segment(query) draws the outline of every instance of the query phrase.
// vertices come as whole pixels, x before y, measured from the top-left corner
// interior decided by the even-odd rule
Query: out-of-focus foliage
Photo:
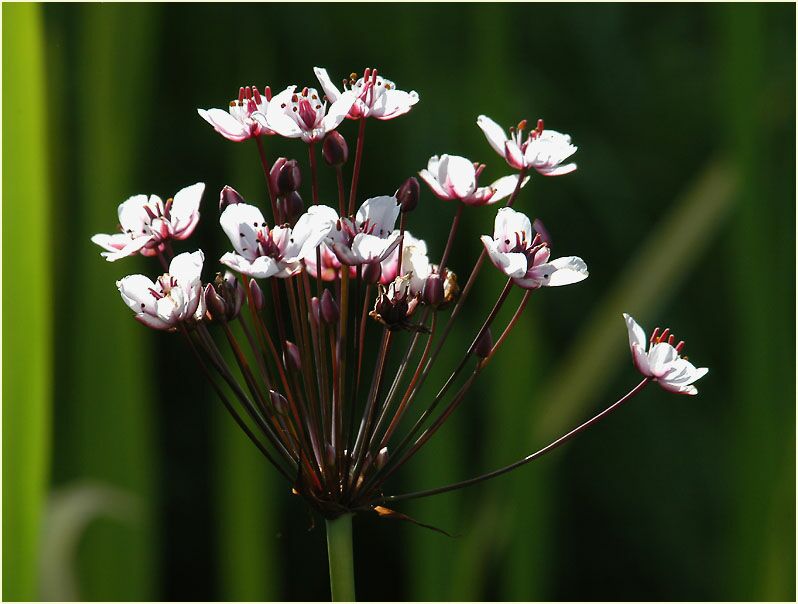
[[[396,492],[433,487],[494,468],[540,447],[621,395],[637,378],[627,354],[621,311],[632,312],[647,328],[666,323],[685,339],[691,360],[711,368],[696,398],[676,397],[650,387],[633,404],[549,457],[490,483],[401,506],[401,511],[458,535],[453,540],[415,526],[364,517],[355,520],[355,560],[360,599],[787,600],[795,599],[795,153],[795,8],[791,5],[390,5],[42,5],[3,5],[4,499],[4,598],[167,599],[324,599],[328,596],[323,525],[278,480],[222,411],[178,339],[136,325],[119,299],[113,282],[125,274],[160,270],[139,258],[106,264],[88,237],[115,228],[117,203],[138,192],[168,195],[200,179],[208,185],[199,231],[180,251],[202,247],[210,260],[226,247],[217,222],[216,192],[229,183],[255,204],[266,200],[254,144],[226,142],[196,115],[196,107],[223,107],[241,85],[315,84],[312,66],[325,66],[337,78],[371,65],[422,99],[409,115],[393,121],[368,123],[360,197],[390,193],[434,153],[455,153],[486,163],[488,180],[508,172],[474,123],[480,112],[508,125],[527,117],[574,136],[579,171],[561,178],[533,177],[516,207],[546,223],[557,255],[580,254],[588,263],[592,276],[579,286],[535,293],[522,322],[469,400],[393,485]],[[438,255],[455,208],[425,192],[409,226]],[[481,321],[503,284],[496,271],[487,270],[443,362],[451,364]],[[478,235],[492,231],[493,208],[467,210],[451,266],[464,280],[479,251]],[[270,154],[308,159],[301,143],[268,139]],[[320,180],[325,199],[334,196],[334,176],[323,170]],[[356,125],[347,121],[340,129],[353,148]]]

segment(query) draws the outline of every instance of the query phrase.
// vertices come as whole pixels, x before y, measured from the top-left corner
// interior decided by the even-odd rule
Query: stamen
[[[244,89],[245,88],[241,87],[239,89],[238,101],[239,105],[243,103],[244,97],[245,96]]]
[[[268,103],[269,102],[270,102],[272,98],[272,93],[270,88],[271,87],[267,85],[264,89],[264,95]]]
[[[252,87],[253,91],[254,97],[256,104],[260,105],[262,103],[262,99],[257,87],[254,86]]]
[[[650,344],[652,344],[656,343],[658,334],[659,334],[660,329],[661,328],[657,327],[653,330],[651,337],[650,338]]]

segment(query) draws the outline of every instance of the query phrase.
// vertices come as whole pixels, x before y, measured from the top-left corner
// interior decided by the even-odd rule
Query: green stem
[[[331,595],[332,602],[355,601],[355,592],[352,543],[352,514],[346,514],[334,519],[326,519]]]

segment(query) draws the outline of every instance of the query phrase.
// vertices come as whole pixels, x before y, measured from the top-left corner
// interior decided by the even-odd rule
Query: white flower
[[[354,221],[350,218],[341,217],[329,232],[326,242],[338,258],[341,263],[352,266],[368,262],[385,260],[399,243],[399,231],[393,230],[400,211],[397,199],[392,196],[380,196],[366,200],[358,210]]]
[[[237,100],[230,101],[228,110],[212,108],[207,110],[197,108],[198,114],[210,124],[216,131],[229,140],[236,142],[240,142],[255,136],[275,134],[272,130],[255,120],[252,116],[257,112],[265,113],[271,98],[271,89],[267,86],[264,91],[264,95],[260,94],[257,88],[248,86],[239,88],[239,95]]]
[[[353,74],[348,83],[350,89],[356,95],[356,100],[349,111],[347,117],[353,119],[372,117],[382,120],[389,120],[400,116],[410,111],[411,107],[417,103],[419,99],[418,94],[414,91],[407,92],[397,89],[395,83],[378,75],[377,70],[366,69],[362,77],[356,80]],[[342,94],[332,81],[324,68],[314,67],[314,71],[329,101],[335,103]],[[346,81],[344,87],[344,92],[348,91]]]
[[[405,230],[402,245],[402,265],[400,271],[398,265],[399,245],[381,263],[381,274],[380,283],[386,286],[400,276],[408,276],[410,292],[414,294],[419,294],[423,293],[424,284],[432,272],[433,266],[429,261],[426,241],[416,238],[409,232]]]
[[[507,161],[510,166],[516,169],[533,169],[545,176],[555,176],[567,174],[577,169],[576,163],[560,164],[576,152],[577,147],[571,144],[571,136],[552,130],[544,130],[542,120],[538,120],[537,128],[531,130],[524,141],[523,132],[527,121],[522,121],[517,128],[511,129],[509,137],[496,122],[484,115],[480,115],[477,120],[477,124],[483,131],[488,141],[495,151]]]
[[[494,265],[511,278],[516,284],[525,289],[568,285],[584,280],[589,274],[585,262],[580,258],[574,256],[564,257],[550,261],[550,253],[548,244],[542,241],[539,235],[533,233],[531,222],[527,216],[510,208],[502,208],[497,212],[493,238],[484,234],[481,239]]]
[[[444,200],[459,200],[468,205],[481,205],[492,204],[511,195],[515,189],[520,177],[516,175],[505,176],[497,180],[487,187],[477,187],[477,180],[484,166],[475,164],[463,157],[445,154],[439,157],[437,155],[430,158],[427,169],[421,170],[419,175],[430,187],[435,195]],[[523,187],[529,179],[525,178],[522,184]]]
[[[338,216],[333,209],[323,205],[315,205],[300,217],[293,229],[287,226],[279,226],[269,229],[260,210],[256,207],[245,203],[241,203],[227,206],[220,217],[220,223],[235,249],[235,253],[227,253],[219,260],[225,265],[241,273],[258,278],[266,278],[274,276],[284,278],[295,274],[301,270],[301,259],[317,246],[327,234]]]
[[[147,256],[154,256],[164,251],[164,242],[170,239],[182,240],[188,238],[193,232],[199,220],[199,213],[198,209],[205,187],[204,183],[197,183],[179,191],[165,203],[156,195],[147,196],[142,194],[133,196],[118,206],[118,214],[121,233],[113,234],[96,234],[90,240],[105,249],[101,255],[111,262],[137,253]]]
[[[698,391],[692,384],[708,373],[708,368],[697,368],[686,359],[681,357],[680,353],[685,346],[682,340],[674,347],[675,338],[667,328],[660,334],[656,328],[649,341],[646,338],[645,333],[639,324],[629,315],[624,313],[634,364],[641,374],[658,382],[662,388],[668,391],[689,395],[696,395]],[[647,342],[650,345],[646,353]]]
[[[138,274],[125,277],[116,283],[124,302],[136,313],[135,318],[149,327],[164,330],[174,330],[179,322],[200,321],[205,313],[205,309],[200,276],[204,259],[203,251],[191,253],[183,253],[173,258],[169,266],[169,272],[161,276],[154,282],[145,276]]]
[[[296,86],[290,86],[272,99],[265,112],[255,112],[252,117],[265,127],[284,137],[291,138],[299,138],[308,143],[316,142],[338,126],[346,116],[356,99],[355,93],[348,91],[340,95],[328,108],[326,101],[321,99],[315,88],[303,88],[301,92],[295,93]]]

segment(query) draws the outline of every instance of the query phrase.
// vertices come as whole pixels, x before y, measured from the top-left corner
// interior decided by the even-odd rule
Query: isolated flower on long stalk
[[[344,92],[351,91],[355,94],[357,99],[346,116],[350,119],[358,119],[372,117],[382,120],[390,120],[405,114],[418,102],[419,98],[415,91],[406,92],[398,89],[394,82],[379,75],[376,69],[372,70],[367,68],[359,79],[353,72],[348,80],[344,80],[343,85]],[[314,66],[314,71],[329,101],[334,102],[343,94],[331,80],[326,69]]]
[[[419,172],[419,176],[428,184],[434,194],[440,198],[449,201],[458,200],[468,205],[480,205],[493,204],[509,196],[515,190],[521,175],[511,175],[500,178],[488,186],[479,187],[477,183],[479,176],[484,168],[484,164],[476,164],[463,157],[445,154],[440,157],[436,155],[429,159],[427,168]],[[521,186],[525,186],[527,179],[525,179]]]
[[[200,275],[204,260],[204,253],[200,250],[193,253],[183,253],[174,257],[169,265],[169,271],[153,281],[143,275],[138,274],[125,277],[116,283],[124,302],[134,311],[136,319],[147,326],[161,330],[173,330],[181,323],[193,323],[201,321],[205,312]]]
[[[237,99],[230,102],[227,110],[215,108],[207,109],[197,109],[198,114],[210,124],[219,133],[227,139],[236,142],[240,142],[250,138],[265,135],[274,135],[274,131],[263,123],[253,119],[253,114],[257,112],[265,113],[272,97],[270,86],[265,86],[263,96],[255,86],[239,87],[239,94]]]
[[[147,256],[155,256],[162,252],[170,239],[181,240],[188,238],[193,232],[199,220],[199,206],[205,187],[204,183],[196,183],[179,191],[164,203],[158,195],[134,195],[118,206],[118,214],[121,233],[113,234],[96,234],[90,240],[106,250],[100,254],[110,262],[138,253]]]
[[[688,395],[695,395],[699,392],[692,384],[708,373],[708,368],[697,368],[685,358],[680,356],[685,344],[684,341],[679,341],[674,347],[675,337],[667,328],[661,331],[657,327],[648,341],[642,328],[629,314],[623,314],[627,326],[630,346],[635,366],[642,375],[655,381],[665,390]]]
[[[516,128],[511,128],[509,137],[496,122],[484,115],[479,115],[477,123],[484,133],[488,141],[497,153],[504,158],[511,167],[524,171],[532,169],[545,176],[559,176],[575,171],[578,166],[574,163],[564,164],[562,163],[576,152],[577,147],[571,144],[571,136],[552,130],[545,130],[543,120],[538,120],[536,128],[530,130],[524,139],[524,131],[527,125],[525,120],[519,123]]]
[[[501,208],[496,215],[493,238],[485,234],[481,239],[493,264],[512,279],[514,283],[525,289],[532,289],[573,284],[583,280],[588,276],[587,266],[581,258],[570,256],[550,260],[550,247],[533,231],[531,222],[527,216],[510,208]]]

